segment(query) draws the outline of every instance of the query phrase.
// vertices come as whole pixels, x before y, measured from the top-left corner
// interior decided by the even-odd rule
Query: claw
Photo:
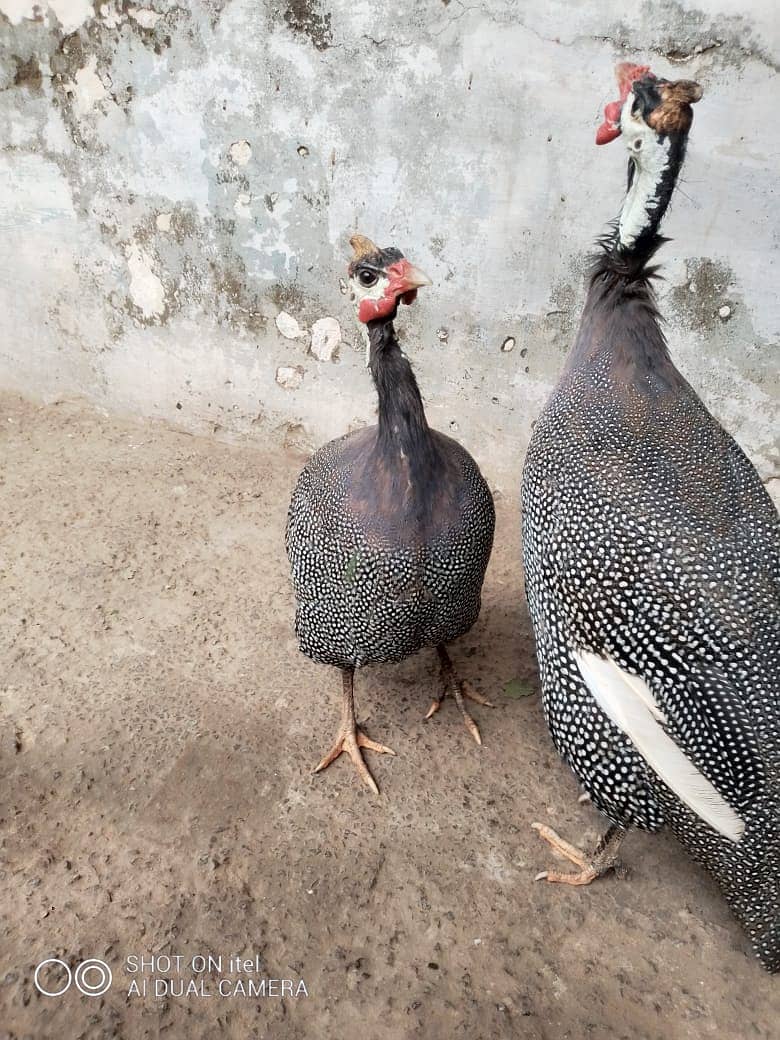
[[[325,769],[344,752],[348,754],[362,780],[375,794],[379,794],[379,789],[362,756],[360,749],[364,748],[379,753],[395,756],[395,752],[390,748],[372,740],[356,726],[353,730],[339,733],[335,742],[329,751],[313,771],[315,774]]]
[[[614,870],[619,873],[622,866],[617,855],[617,851],[626,833],[622,828],[614,826],[609,829],[591,858],[563,839],[551,828],[534,821],[532,828],[559,853],[580,868],[579,872],[567,874],[549,871],[539,872],[534,881],[545,880],[551,883],[561,883],[576,886],[587,885],[610,870]]]
[[[495,707],[493,703],[477,691],[469,683],[459,680],[445,647],[441,644],[437,649],[441,667],[442,690],[440,696],[432,702],[425,716],[426,721],[437,713],[446,697],[451,695],[455,700],[462,715],[464,724],[477,745],[482,747],[482,739],[478,726],[465,707],[464,698],[484,706]]]
[[[464,722],[469,732],[478,746],[482,746],[482,741],[480,732],[476,723],[471,716],[464,714]]]
[[[390,748],[371,739],[358,727],[355,719],[353,689],[353,669],[344,669],[343,674],[343,686],[344,686],[341,723],[335,741],[328,752],[312,772],[316,774],[325,769],[335,761],[345,751],[352,761],[363,783],[378,795],[379,789],[361,754],[361,748],[383,754],[395,756],[395,752]]]
[[[489,707],[495,707],[496,705],[486,697],[477,691],[467,680],[461,681],[461,690],[464,697],[478,704]]]

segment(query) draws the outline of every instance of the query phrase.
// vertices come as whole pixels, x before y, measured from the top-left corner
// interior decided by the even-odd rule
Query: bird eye
[[[378,279],[377,274],[372,271],[365,269],[363,269],[358,272],[358,277],[361,285],[365,287],[369,287],[375,284]]]

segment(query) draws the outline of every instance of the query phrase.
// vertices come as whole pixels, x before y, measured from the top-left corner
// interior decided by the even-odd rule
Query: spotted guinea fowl
[[[371,740],[356,724],[353,694],[354,671],[366,665],[402,659],[427,646],[437,647],[443,686],[426,717],[433,715],[448,692],[452,694],[475,741],[481,743],[479,732],[462,699],[491,703],[457,678],[445,645],[470,629],[480,611],[481,588],[494,537],[494,508],[491,493],[472,457],[455,441],[429,427],[412,367],[400,349],[393,325],[400,299],[409,305],[429,280],[394,248],[380,249],[360,234],[350,240],[354,254],[348,270],[351,294],[368,335],[368,362],[378,395],[378,424],[345,435],[320,448],[301,473],[290,503],[286,539],[296,600],[296,630],[301,650],[313,660],[341,668],[343,679],[342,718],[335,743],[314,771],[322,770],[346,750],[366,785],[379,792],[359,749],[394,754],[388,748]]]
[[[622,135],[629,153],[628,188],[619,218],[595,259],[579,331],[559,382],[536,425],[524,467],[522,499],[525,574],[543,689],[543,709],[555,744],[601,812],[614,824],[591,859],[539,824],[536,830],[582,869],[576,875],[542,874],[546,879],[584,885],[616,864],[616,849],[629,826],[655,831],[668,824],[687,851],[714,875],[767,970],[780,969],[780,527],[776,512],[751,462],[708,411],[673,364],[659,322],[647,264],[663,240],[657,232],[681,169],[699,85],[656,78],[645,66],[618,66],[621,100],[608,106],[597,143]]]

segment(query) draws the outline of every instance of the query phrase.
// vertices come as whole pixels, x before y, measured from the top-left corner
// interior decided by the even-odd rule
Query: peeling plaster
[[[37,12],[42,10],[47,22],[51,22],[51,14],[55,16],[65,34],[72,33],[94,15],[93,4],[87,0],[51,0],[47,3],[43,3],[38,0],[0,0],[0,13],[4,14],[14,26],[26,20],[35,20]]]
[[[140,8],[128,7],[128,15],[144,28],[151,29],[155,27],[162,16],[159,12],[146,8]]]
[[[165,311],[165,291],[162,283],[152,270],[153,262],[146,252],[136,245],[127,245],[126,250],[127,263],[130,274],[130,297],[146,319],[158,317]]]
[[[248,163],[252,156],[252,149],[248,141],[244,140],[234,142],[230,147],[229,151],[230,159],[238,166],[244,166]]]
[[[314,322],[311,329],[311,338],[310,351],[319,361],[331,361],[337,351],[342,339],[341,326],[336,318],[326,316]]]
[[[575,335],[591,243],[617,211],[625,184],[625,157],[591,143],[616,60],[650,60],[659,76],[699,78],[706,93],[696,112],[682,186],[663,228],[672,239],[658,255],[666,281],[658,285],[672,354],[684,374],[738,438],[768,481],[780,470],[776,431],[780,295],[771,288],[778,259],[775,156],[780,152],[780,126],[775,116],[780,24],[771,0],[649,0],[617,10],[605,0],[414,5],[409,17],[367,0],[230,0],[203,4],[43,2],[0,1],[5,42],[0,58],[0,264],[0,379],[38,396],[82,393],[103,406],[167,418],[192,428],[256,435],[259,407],[269,435],[311,446],[374,419],[375,400],[345,280],[349,235],[359,229],[384,245],[397,245],[434,280],[399,317],[398,331],[423,387],[430,422],[458,434],[492,477],[516,473],[532,426]]]
[[[73,96],[74,108],[78,116],[82,116],[89,112],[94,106],[106,96],[106,88],[96,71],[97,65],[97,56],[92,56],[87,65],[76,72],[74,83],[66,87],[66,91]]]
[[[276,372],[276,383],[287,390],[296,390],[301,386],[304,375],[304,369],[300,366],[280,366]]]

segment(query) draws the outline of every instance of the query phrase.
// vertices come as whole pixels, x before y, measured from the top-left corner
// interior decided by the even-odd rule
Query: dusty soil
[[[2,551],[2,807],[0,1035],[13,1038],[315,1038],[627,1038],[774,1037],[780,1017],[780,984],[762,972],[714,886],[668,836],[631,835],[624,848],[631,877],[571,890],[532,881],[554,859],[528,825],[539,818],[587,847],[603,826],[552,749],[540,712],[528,620],[522,598],[516,503],[500,500],[497,546],[488,574],[482,620],[452,651],[462,673],[498,702],[496,709],[476,708],[485,746],[473,745],[450,702],[430,723],[421,720],[437,681],[434,653],[362,673],[357,686],[360,716],[371,735],[396,749],[397,758],[369,756],[382,796],[363,788],[344,758],[316,778],[309,772],[330,743],[338,720],[339,675],[298,655],[291,627],[293,607],[283,547],[285,507],[302,458],[269,453],[262,442],[237,448],[147,423],[122,423],[70,403],[41,408],[6,397],[0,400]],[[113,984],[103,996],[42,996],[33,985],[34,967],[49,956],[75,967],[86,958],[102,958],[113,970]],[[309,996],[218,996],[217,987],[251,979],[303,980]],[[127,972],[128,956],[182,955],[181,971]],[[194,976],[212,996],[153,996],[154,978],[185,981]],[[260,973],[232,973],[226,959],[260,956]],[[223,955],[222,969],[195,975],[191,958]],[[514,678],[531,687],[533,696],[512,698],[503,689]],[[139,977],[149,984],[148,996],[127,993]],[[43,975],[45,988],[59,988],[63,977]]]

